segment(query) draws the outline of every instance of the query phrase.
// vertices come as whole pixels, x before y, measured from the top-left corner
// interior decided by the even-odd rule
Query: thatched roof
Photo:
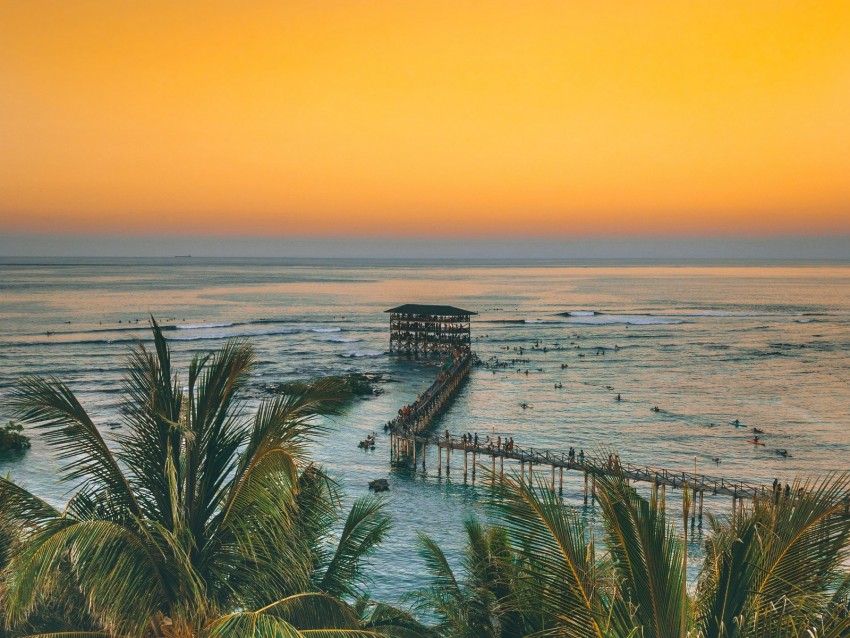
[[[389,309],[384,312],[391,313],[417,315],[461,316],[477,315],[477,312],[461,309],[453,306],[443,305],[419,304],[405,304],[395,308]]]

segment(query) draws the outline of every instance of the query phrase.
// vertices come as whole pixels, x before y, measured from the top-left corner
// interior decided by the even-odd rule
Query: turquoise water
[[[258,361],[250,394],[253,402],[263,397],[265,384],[353,371],[385,373],[384,394],[356,403],[314,450],[352,497],[365,493],[368,480],[387,477],[392,490],[385,496],[395,524],[389,541],[373,561],[374,597],[395,600],[403,592],[424,583],[415,550],[416,531],[432,534],[454,554],[462,541],[461,520],[480,509],[480,496],[463,479],[456,456],[452,479],[436,478],[433,451],[428,460],[428,474],[389,470],[387,439],[380,432],[375,452],[358,450],[357,441],[380,426],[433,381],[434,368],[388,355],[388,308],[407,302],[452,304],[480,312],[473,322],[474,348],[483,362],[520,358],[530,362],[496,368],[478,367],[436,428],[514,437],[518,444],[558,449],[616,447],[625,462],[694,471],[735,479],[769,482],[850,469],[850,265],[793,266],[586,264],[490,264],[365,261],[124,260],[21,260],[0,262],[0,399],[22,374],[53,374],[69,383],[109,436],[114,433],[123,359],[135,339],[147,339],[146,317],[153,313],[167,328],[178,363],[185,364],[195,352],[216,348],[229,336],[248,336],[256,347]],[[67,488],[55,482],[57,464],[36,434],[30,452],[0,457],[0,469],[58,506],[68,499]],[[564,500],[580,505],[580,476],[566,475]],[[766,446],[751,446],[749,426],[764,429]],[[731,503],[708,496],[706,506],[723,514]],[[691,550],[696,565],[700,545],[698,536]],[[736,429],[730,423],[737,418],[749,427]],[[778,456],[776,449],[787,449],[791,457]],[[596,513],[582,510],[591,522]],[[0,421],[9,418],[0,406]]]

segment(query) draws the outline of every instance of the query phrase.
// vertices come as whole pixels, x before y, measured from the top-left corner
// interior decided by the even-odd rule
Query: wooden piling
[[[468,463],[467,444],[465,440],[463,444],[464,466],[464,481],[468,480],[467,479],[468,469]]]
[[[559,480],[559,494],[563,494],[563,481],[564,469],[562,465],[559,469],[560,473]]]
[[[551,490],[554,494],[555,490],[555,466],[553,463],[551,466]]]
[[[588,471],[584,469],[584,500],[585,506],[588,502]]]
[[[437,450],[438,462],[437,466],[438,472],[438,476],[442,476],[442,450],[439,441],[437,441]]]

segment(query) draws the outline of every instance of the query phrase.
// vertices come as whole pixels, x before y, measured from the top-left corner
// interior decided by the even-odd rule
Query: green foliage
[[[29,449],[31,445],[29,438],[22,434],[23,427],[14,421],[10,421],[0,429],[0,451],[7,450],[22,450]]]
[[[329,376],[324,379],[341,387],[349,398],[370,396],[382,393],[378,383],[383,377],[379,374],[369,374],[353,372],[345,375]],[[271,384],[266,387],[267,391],[273,394],[289,394],[298,392],[309,386],[311,382],[299,381],[292,381],[283,383]]]
[[[576,510],[564,506],[542,481],[533,486],[509,476],[495,488],[491,502],[492,511],[505,525],[484,530],[474,522],[467,525],[467,546],[457,575],[442,551],[430,538],[422,537],[422,548],[432,585],[417,595],[420,608],[438,617],[440,634],[450,637],[566,636],[692,638],[850,637],[850,518],[844,515],[850,488],[850,475],[834,475],[818,482],[796,483],[793,498],[761,501],[732,522],[712,519],[706,555],[693,599],[685,593],[684,549],[682,541],[655,500],[642,498],[621,476],[596,475],[595,479],[605,531],[604,543],[598,549]]]
[[[11,529],[16,540],[4,554],[9,561],[0,578],[4,622],[16,632],[96,632],[74,634],[138,637],[273,636],[353,636],[378,635],[359,626],[359,618],[349,603],[362,593],[362,561],[384,537],[390,524],[379,501],[359,499],[347,517],[338,544],[329,544],[340,517],[340,498],[335,484],[307,458],[306,443],[323,430],[316,417],[340,413],[349,391],[336,380],[322,380],[300,386],[262,403],[254,415],[247,414],[241,395],[248,381],[255,354],[249,344],[235,339],[216,352],[193,358],[185,380],[172,371],[169,346],[153,319],[154,349],[139,345],[129,356],[122,409],[126,432],[108,442],[68,387],[55,378],[24,377],[13,391],[10,405],[18,419],[35,427],[62,462],[61,479],[77,490],[63,511],[58,511],[9,480],[0,480],[1,535]]]
[[[493,638],[524,635],[522,618],[516,609],[513,590],[519,586],[520,572],[505,529],[501,527],[486,528],[473,519],[465,523],[467,543],[462,560],[463,577],[456,576],[444,553],[432,539],[424,534],[420,535],[420,553],[432,578],[432,586],[414,593],[419,608],[431,612],[439,618],[438,632],[445,636]]]

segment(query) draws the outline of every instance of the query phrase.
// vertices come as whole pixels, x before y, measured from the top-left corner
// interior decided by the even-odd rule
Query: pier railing
[[[436,379],[426,391],[421,394],[413,404],[402,409],[400,414],[386,424],[385,429],[400,437],[423,435],[435,416],[440,413],[468,375],[471,369],[474,355],[470,352],[466,352],[453,360],[450,366],[439,373]]]
[[[648,484],[654,493],[654,497],[664,503],[666,499],[666,488],[680,489],[686,488],[694,494],[692,518],[702,520],[704,494],[732,496],[733,512],[743,509],[744,500],[795,498],[798,494],[789,494],[766,485],[691,472],[621,462],[617,456],[606,458],[597,455],[571,456],[565,452],[521,446],[502,441],[462,436],[409,431],[405,432],[396,431],[392,433],[391,453],[394,464],[405,464],[425,470],[427,446],[437,446],[437,474],[442,476],[444,455],[446,477],[450,474],[452,451],[463,453],[463,475],[465,481],[471,468],[474,483],[476,466],[489,464],[492,481],[501,480],[504,476],[504,463],[506,459],[518,462],[520,479],[531,483],[536,466],[537,474],[550,472],[550,481],[538,479],[543,486],[549,481],[552,492],[556,491],[556,469],[559,475],[558,491],[562,493],[564,471],[582,472],[584,476],[584,502],[595,499],[595,478],[601,475],[620,475],[629,481]],[[850,516],[850,501],[845,500],[843,515]]]

